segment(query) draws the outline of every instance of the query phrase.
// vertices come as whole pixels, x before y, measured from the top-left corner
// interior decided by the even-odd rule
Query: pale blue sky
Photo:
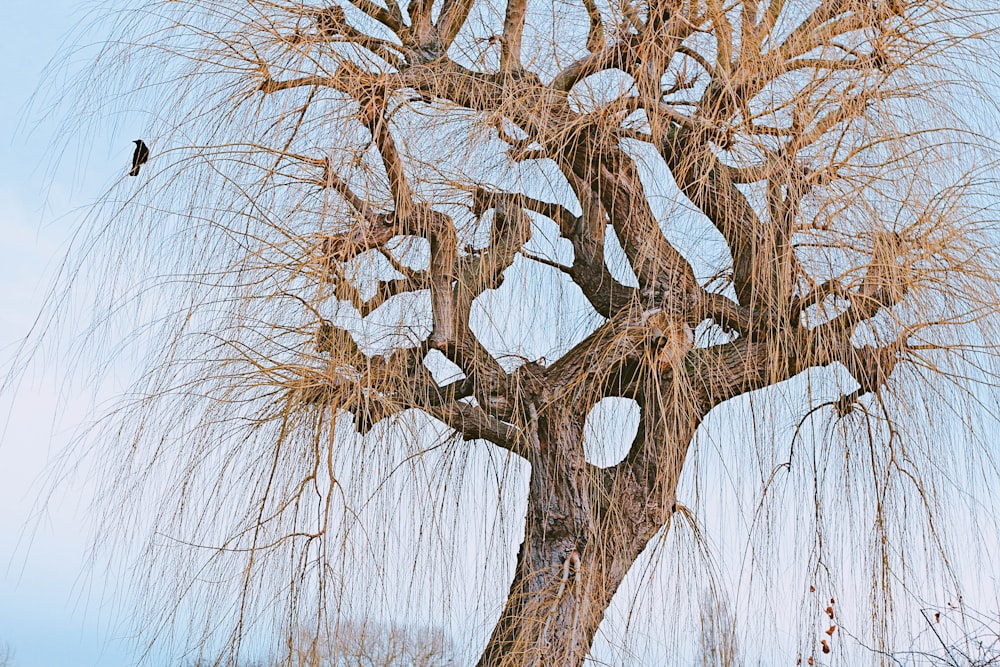
[[[0,400],[0,409],[6,424],[0,444],[0,641],[14,648],[17,667],[110,667],[130,663],[121,643],[114,641],[114,615],[102,605],[100,577],[86,565],[86,511],[88,489],[73,484],[49,503],[40,521],[31,517],[41,506],[37,500],[47,462],[66,444],[72,425],[82,412],[72,399],[60,395],[56,367],[43,362],[37,372],[28,373],[12,407],[8,396]],[[132,137],[109,140],[108,150],[97,150],[84,175],[70,163],[52,172],[53,162],[46,158],[56,125],[25,109],[40,83],[43,69],[59,49],[64,37],[81,17],[85,4],[74,0],[3,0],[0,4],[0,60],[6,64],[0,102],[0,364],[6,364],[18,340],[29,331],[76,218],[69,205],[80,206],[94,199],[102,186],[114,176],[108,171],[113,159],[128,160]]]
[[[100,574],[87,566],[87,488],[80,482],[60,486],[62,492],[49,503],[41,521],[34,519],[47,462],[66,446],[87,406],[87,397],[60,394],[57,363],[43,358],[36,372],[27,374],[13,406],[0,396],[0,416],[7,421],[0,444],[0,642],[13,646],[17,667],[114,667],[132,662],[116,630],[116,614],[102,603],[103,583]],[[57,124],[25,110],[29,99],[40,84],[43,67],[58,51],[63,38],[81,20],[84,3],[77,0],[0,0],[0,62],[7,64],[0,100],[0,369],[31,326],[78,216],[73,207],[84,207],[100,195],[108,183],[120,177],[130,158],[133,137],[124,130],[109,134],[98,132],[84,168],[70,157],[57,168],[45,155],[51,148]],[[983,589],[995,588],[997,572],[981,572]]]

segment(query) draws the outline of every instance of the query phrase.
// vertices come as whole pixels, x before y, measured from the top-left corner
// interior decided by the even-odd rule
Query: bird
[[[136,147],[133,155],[131,171],[129,173],[130,176],[138,176],[141,166],[147,162],[149,158],[149,149],[142,139],[134,140]]]

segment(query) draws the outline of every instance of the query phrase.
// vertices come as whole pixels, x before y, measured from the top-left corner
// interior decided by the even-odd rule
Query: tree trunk
[[[534,431],[538,448],[532,464],[525,531],[506,605],[477,665],[481,667],[505,667],[570,666],[583,664],[607,607],[630,568],[651,538],[669,521],[673,509],[677,477],[690,437],[679,447],[660,442],[661,453],[670,448],[670,466],[653,470],[645,459],[638,461],[632,455],[647,448],[634,445],[629,457],[617,466],[603,470],[585,462],[582,444],[582,415],[564,415],[553,423],[541,417]],[[646,444],[648,428],[640,427],[635,442]]]

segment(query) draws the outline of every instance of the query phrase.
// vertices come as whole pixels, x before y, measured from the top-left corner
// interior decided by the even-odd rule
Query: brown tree
[[[115,436],[128,444],[111,489],[136,499],[136,483],[166,461],[157,532],[223,557],[240,582],[231,638],[247,636],[267,563],[284,578],[273,597],[296,629],[308,618],[333,618],[331,571],[345,568],[344,529],[365,495],[349,488],[392,476],[380,447],[421,455],[435,443],[452,452],[491,447],[495,461],[530,466],[523,537],[505,543],[516,563],[506,600],[479,658],[479,665],[580,665],[587,656],[612,597],[652,538],[669,531],[691,445],[709,411],[730,399],[779,385],[760,399],[797,405],[795,421],[818,418],[868,434],[864,446],[821,449],[855,457],[873,489],[874,539],[888,560],[887,488],[903,483],[932,511],[933,452],[905,438],[904,422],[927,435],[933,392],[961,394],[992,365],[1000,263],[990,229],[989,142],[973,135],[969,109],[988,102],[970,58],[995,27],[995,15],[942,0],[587,0],[565,3],[343,0],[162,0],[114,16],[116,31],[87,81],[110,81],[153,112],[147,136],[153,157],[138,179],[122,179],[93,218],[123,231],[102,231],[120,279],[171,287],[169,299],[142,302],[141,319],[162,326],[136,400],[112,422]],[[634,401],[640,418],[626,455],[607,466],[587,461],[584,424],[593,406],[611,396]],[[785,461],[788,447],[764,443],[761,468]],[[792,378],[839,377],[825,395]],[[425,415],[411,442],[389,427]],[[443,508],[432,503],[405,511],[434,524]],[[115,308],[123,298],[113,290],[98,296]],[[531,330],[534,321],[566,325],[560,330]],[[180,574],[182,590],[206,564]]]

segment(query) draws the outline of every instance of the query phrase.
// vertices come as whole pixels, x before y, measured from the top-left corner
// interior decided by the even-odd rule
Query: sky
[[[117,621],[130,613],[128,608],[113,609],[103,598],[104,578],[88,562],[88,508],[91,490],[76,476],[58,486],[60,491],[43,504],[42,497],[60,453],[64,451],[96,397],[64,392],[56,362],[44,356],[24,377],[12,404],[10,393],[0,394],[0,657],[5,643],[13,649],[16,667],[113,667],[133,662]],[[99,197],[108,183],[120,177],[131,155],[133,137],[121,132],[94,135],[104,145],[94,146],[84,170],[71,160],[57,167],[49,157],[57,122],[39,117],[28,102],[44,80],[43,70],[81,16],[80,0],[0,0],[0,62],[9,63],[0,95],[0,370],[15,351],[19,342],[30,330],[83,208]],[[997,587],[994,575],[983,583]]]
[[[90,489],[75,482],[60,484],[60,491],[44,504],[41,497],[54,462],[85,412],[85,401],[61,392],[57,369],[43,357],[25,377],[12,404],[9,391],[0,398],[0,657],[5,643],[13,651],[16,667],[90,667],[124,665],[130,662],[124,644],[116,639],[115,616],[101,599],[102,579],[87,563],[87,507]],[[30,110],[27,103],[43,81],[43,72],[82,13],[80,0],[0,1],[0,57],[5,64],[5,83],[0,92],[0,368],[5,368],[21,339],[28,333],[40,308],[81,207],[96,198],[102,183],[112,179],[115,160],[128,161],[132,138],[110,138],[108,150],[97,150],[83,177],[71,165],[55,168],[48,156],[57,124]]]

